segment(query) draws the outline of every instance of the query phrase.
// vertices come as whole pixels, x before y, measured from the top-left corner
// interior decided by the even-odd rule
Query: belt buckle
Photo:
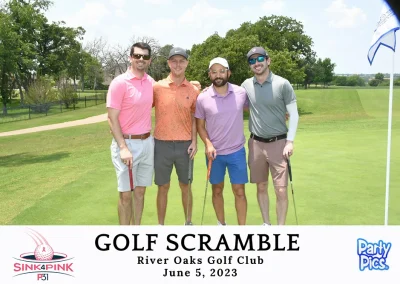
[[[140,137],[141,141],[142,140],[146,139],[144,138],[145,136],[145,134],[141,134]]]

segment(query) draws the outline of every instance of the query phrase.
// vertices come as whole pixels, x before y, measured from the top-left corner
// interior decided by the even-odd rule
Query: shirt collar
[[[171,75],[170,73],[167,78],[166,77],[167,82],[169,85],[174,84],[176,83],[172,80]],[[183,85],[186,86],[190,84],[188,80],[186,78],[185,76],[185,78],[181,84],[179,85]]]
[[[274,74],[272,74],[274,73],[270,70],[269,74],[266,79],[262,84],[266,83],[267,82],[271,84],[273,79]],[[259,84],[255,76],[253,78],[253,83],[256,84],[256,83]]]
[[[129,68],[128,66],[128,68],[125,74],[126,74],[127,78],[130,80],[134,79],[141,80],[146,80],[148,76],[147,73],[144,73],[144,76],[141,78],[136,77],[132,71],[130,66]]]
[[[225,97],[229,95],[231,93],[233,93],[233,89],[231,84],[230,83],[226,83],[228,84],[228,88],[227,95],[225,96],[223,96],[216,92],[213,86],[209,87],[212,89],[211,96],[213,97],[217,96],[218,97]]]

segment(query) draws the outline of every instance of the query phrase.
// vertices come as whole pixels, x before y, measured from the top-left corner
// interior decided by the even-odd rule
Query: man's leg
[[[182,204],[183,206],[186,223],[189,224],[191,221],[192,216],[193,198],[192,191],[190,191],[190,194],[189,199],[188,201],[189,184],[185,184],[181,182],[179,182],[180,190],[181,188],[182,198]],[[189,200],[189,204],[188,203]]]
[[[246,152],[244,146],[241,149],[237,151],[226,156],[227,165],[233,192],[235,197],[235,206],[237,214],[238,224],[241,225],[246,225],[247,205],[247,201],[245,193],[245,184],[249,182],[248,178],[246,158]]]
[[[217,219],[222,225],[227,224],[225,223],[224,206],[224,200],[223,196],[224,182],[220,182],[222,183],[214,184],[212,186],[212,200]]]
[[[244,225],[246,224],[247,206],[247,201],[245,193],[245,185],[243,184],[232,184],[232,188],[235,198],[235,205],[237,214],[238,224],[240,225]]]
[[[169,183],[159,186],[158,185],[157,202],[157,207],[158,221],[160,225],[164,225],[166,213],[167,204],[169,188],[170,188],[170,183]]]
[[[144,199],[146,187],[142,186],[136,186],[134,190],[134,216],[135,220],[132,221],[132,225],[140,225],[144,206]]]
[[[122,225],[130,225],[130,223],[132,216],[132,196],[131,191],[126,191],[128,192],[119,192],[118,210],[119,220],[119,224]]]
[[[278,225],[285,225],[286,218],[288,209],[288,198],[287,187],[275,187],[275,191],[277,199],[276,204],[276,209],[277,219]]]
[[[190,199],[188,204],[189,180],[189,166],[190,158],[188,153],[188,149],[192,141],[181,142],[175,143],[175,163],[174,163],[177,176],[178,176],[179,184],[181,191],[181,196],[184,213],[186,225],[191,223],[193,202],[192,197],[192,193],[190,190]],[[193,181],[193,168],[191,168],[191,176]]]
[[[158,185],[157,202],[157,208],[158,220],[160,225],[164,225],[166,213],[168,194],[170,186],[170,179],[172,171],[174,158],[174,146],[173,142],[166,141],[162,141],[155,139],[154,156],[154,162],[155,184]]]
[[[270,220],[269,211],[269,205],[268,186],[268,182],[260,182],[262,183],[257,183],[257,198],[259,205],[264,224],[271,224]]]
[[[248,146],[249,150],[248,161],[250,172],[250,183],[256,183],[257,187],[257,198],[263,220],[264,224],[270,224],[269,209],[268,183],[269,165],[265,154],[265,150],[267,143],[257,141],[252,138],[248,139]]]
[[[283,150],[286,144],[286,140],[284,139],[267,144],[267,154],[269,158],[269,163],[274,186],[277,199],[276,203],[276,207],[277,221],[278,225],[284,225],[286,220],[287,213],[288,207],[288,192],[287,194],[288,176],[287,161],[283,155]]]

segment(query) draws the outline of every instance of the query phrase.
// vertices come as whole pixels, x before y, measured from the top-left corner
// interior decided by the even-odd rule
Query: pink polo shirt
[[[120,110],[119,121],[121,128],[123,134],[129,134],[138,135],[147,133],[151,131],[151,116],[153,100],[153,85],[155,82],[153,78],[146,74],[142,78],[138,78],[128,69],[126,73],[120,75],[113,79],[108,89],[106,105],[107,107]]]

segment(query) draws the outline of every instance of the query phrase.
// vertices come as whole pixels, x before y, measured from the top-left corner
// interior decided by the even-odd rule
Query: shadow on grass
[[[16,167],[21,166],[25,164],[29,164],[44,163],[52,162],[56,161],[69,157],[70,153],[68,152],[58,152],[53,154],[45,155],[33,155],[28,153],[24,153],[14,154],[6,156],[0,156],[0,167]]]
[[[298,109],[299,116],[307,115],[311,115],[314,113],[305,111],[303,109],[299,108]],[[249,120],[249,113],[250,115],[249,111],[245,111],[243,115],[244,120]]]

